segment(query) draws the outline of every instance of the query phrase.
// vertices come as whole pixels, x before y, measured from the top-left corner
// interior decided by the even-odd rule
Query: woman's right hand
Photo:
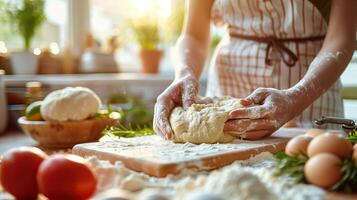
[[[169,119],[171,112],[174,108],[178,106],[183,106],[185,110],[192,104],[196,102],[198,91],[198,82],[196,78],[190,69],[186,69],[187,72],[182,75],[177,77],[165,91],[158,96],[157,101],[155,105],[153,126],[156,133],[166,139],[173,139],[174,134],[170,125]]]

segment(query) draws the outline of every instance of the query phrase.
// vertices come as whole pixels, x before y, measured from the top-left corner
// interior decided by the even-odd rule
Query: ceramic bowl
[[[38,142],[41,146],[51,148],[71,148],[76,144],[97,141],[102,135],[102,131],[107,127],[113,126],[118,123],[118,119],[106,118],[96,118],[80,121],[57,122],[43,121],[30,121],[23,117],[18,118],[18,123],[24,132]]]

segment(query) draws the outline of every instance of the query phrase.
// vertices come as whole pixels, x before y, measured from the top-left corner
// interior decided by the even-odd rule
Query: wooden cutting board
[[[197,145],[189,143],[183,144],[175,144],[170,141],[166,141],[157,136],[147,136],[132,138],[123,138],[119,140],[80,144],[73,147],[73,153],[85,157],[92,156],[96,156],[100,159],[109,161],[113,163],[120,160],[125,166],[133,170],[146,173],[153,176],[162,177],[172,174],[178,173],[184,169],[208,170],[218,168],[231,163],[237,160],[244,160],[262,152],[268,152],[275,153],[284,149],[288,140],[292,137],[306,132],[306,129],[288,128],[290,129],[283,128],[274,133],[272,137],[257,141],[236,140],[228,144],[203,144]]]

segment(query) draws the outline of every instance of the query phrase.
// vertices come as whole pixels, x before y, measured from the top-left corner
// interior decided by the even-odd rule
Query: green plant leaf
[[[130,21],[128,25],[132,32],[134,36],[134,38],[142,49],[145,50],[153,50],[158,49],[158,47],[161,41],[159,25],[158,24],[158,20],[157,18],[153,18],[147,17],[149,18],[143,18],[137,19]]]
[[[350,193],[357,192],[357,163],[350,157],[345,159],[342,162],[341,172],[343,175],[343,176],[340,180],[340,181],[335,184],[330,188],[331,190],[345,192]]]
[[[117,127],[112,127],[108,128],[103,131],[103,134],[110,137],[120,138],[123,137],[127,138],[134,137],[142,136],[153,135],[155,134],[154,130],[151,128],[145,127],[127,128],[126,127],[122,125],[118,125]]]
[[[293,178],[297,183],[307,183],[304,174],[304,166],[308,159],[308,156],[301,156],[293,157],[288,155],[283,152],[280,152],[275,155],[275,163],[276,171],[274,175],[279,176],[286,175]],[[329,190],[351,193],[357,193],[357,163],[350,157],[343,160],[341,167],[342,178],[335,184]]]
[[[304,174],[304,166],[308,159],[307,156],[299,155],[301,156],[293,157],[288,155],[284,152],[280,152],[276,154],[275,155],[275,166],[277,170],[274,175],[276,176],[280,176],[287,175],[293,178],[295,182],[300,183],[305,183],[306,181]]]
[[[34,38],[35,34],[38,29],[46,19],[45,15],[44,6],[44,0],[15,0],[17,1],[12,0],[7,3],[7,13],[10,20],[15,26],[17,30],[21,36],[23,40],[25,50],[29,51],[31,47],[31,43],[33,38]]]
[[[357,143],[357,131],[355,130],[354,130],[350,132],[347,138],[350,142],[355,143]]]
[[[153,118],[153,114],[141,100],[140,96],[129,95],[119,94],[115,94],[108,100],[108,104],[121,104],[124,106],[120,109],[122,110],[121,115],[122,115],[121,122],[124,126],[128,128],[133,127],[152,127]]]

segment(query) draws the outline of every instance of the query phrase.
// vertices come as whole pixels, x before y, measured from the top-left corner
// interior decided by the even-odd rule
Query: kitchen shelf
[[[4,79],[5,83],[8,87],[11,86],[23,86],[26,82],[33,81],[38,81],[44,84],[59,85],[64,85],[62,84],[71,85],[81,85],[88,82],[91,83],[95,82],[99,84],[102,82],[119,82],[117,81],[124,82],[144,82],[148,81],[153,82],[171,82],[174,78],[173,74],[152,74],[130,73],[119,73],[115,74],[70,74],[48,75],[5,75]]]

